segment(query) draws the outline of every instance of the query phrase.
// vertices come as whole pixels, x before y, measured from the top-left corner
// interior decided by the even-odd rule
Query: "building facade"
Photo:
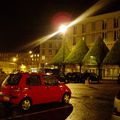
[[[109,49],[111,49],[114,43],[120,36],[120,11],[116,11],[118,12],[115,12],[99,15],[91,17],[86,18],[82,21],[81,21],[77,24],[67,30],[66,36],[67,37],[65,38],[72,42],[71,43],[72,46],[76,44],[78,40],[83,39],[87,42],[86,43],[88,46],[90,48],[94,42],[96,40],[100,37],[104,39],[105,42]]]
[[[110,51],[111,49],[116,41],[116,40],[120,39],[120,11],[116,11],[118,12],[115,12],[99,15],[86,18],[82,21],[81,21],[67,30],[66,36],[66,40],[69,41],[69,46],[70,44],[71,48],[78,42],[78,40],[84,39],[86,43],[89,48],[91,48],[95,40],[96,40],[100,37],[103,38],[103,39],[105,43],[109,49]],[[120,71],[118,66],[103,66],[102,71],[102,77],[106,79],[107,77],[108,79],[110,78],[114,79],[118,77],[119,71]],[[87,68],[88,70],[92,72],[96,72],[97,74],[98,70],[96,68],[91,66],[92,67]]]
[[[120,38],[120,11],[115,11],[117,12],[106,13],[108,14],[103,14],[86,18],[73,26],[72,26],[69,28],[67,30],[65,34],[65,39],[69,46],[71,50],[76,44],[79,40],[84,39],[88,47],[91,48],[95,40],[96,40],[100,37],[104,39],[104,41],[109,49],[110,50],[114,44],[116,40]],[[38,68],[46,66],[48,66],[48,64],[57,52],[61,46],[62,42],[62,38],[61,35],[59,35],[52,38],[41,44],[40,43],[39,49],[39,53],[34,53],[34,52],[30,54],[28,53],[0,53],[0,61],[6,62],[5,61],[12,63],[17,63],[17,67],[21,68],[19,66],[23,64],[26,65],[28,69],[31,68]],[[105,76],[110,76],[114,73],[116,76],[119,72],[119,68],[118,67],[116,71],[116,67],[114,68],[108,67],[108,69],[104,68],[103,71],[104,71],[103,74]],[[12,61],[13,57],[17,57],[17,61],[15,62]],[[96,70],[94,68],[89,68],[94,71]],[[3,68],[1,65],[0,67]],[[75,68],[76,70],[78,69],[76,68]],[[15,67],[16,69],[16,66]]]

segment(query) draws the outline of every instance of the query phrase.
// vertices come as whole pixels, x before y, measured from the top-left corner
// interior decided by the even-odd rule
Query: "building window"
[[[49,43],[49,48],[52,48],[52,43]]]
[[[91,40],[94,41],[95,39],[95,34],[92,34],[91,36]]]
[[[114,41],[117,40],[117,31],[114,31]]]
[[[103,21],[102,24],[102,30],[106,29],[107,25],[106,21]]]
[[[117,31],[118,37],[120,40],[120,30]]]
[[[45,44],[44,43],[41,45],[43,49],[44,47],[45,49]]]
[[[45,50],[42,50],[42,55],[46,54],[45,53]]]
[[[91,30],[94,31],[95,31],[95,23],[94,22],[90,23],[93,24],[91,26]]]
[[[102,34],[102,39],[104,39],[104,31]]]
[[[47,51],[49,52],[49,55],[52,55],[52,50]]]
[[[118,28],[118,19],[116,18],[114,18],[114,28]]]
[[[106,32],[103,32],[102,35],[102,39],[106,39],[107,37],[107,36]]]
[[[73,29],[73,34],[76,34],[77,32],[77,26],[74,26]]]
[[[76,39],[77,38],[73,37],[73,46],[76,45]]]
[[[84,24],[82,24],[82,33],[86,32],[86,25]]]

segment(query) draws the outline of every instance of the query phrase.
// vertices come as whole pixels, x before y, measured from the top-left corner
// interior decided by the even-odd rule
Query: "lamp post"
[[[12,61],[14,64],[14,69],[17,70],[18,68],[17,60],[18,60],[15,56],[14,58],[13,56]]]
[[[62,71],[64,74],[65,70],[65,66],[64,62],[65,56],[65,33],[67,29],[68,28],[64,25],[62,25],[59,27],[59,31],[63,34],[62,39],[62,44],[63,50],[62,63]]]

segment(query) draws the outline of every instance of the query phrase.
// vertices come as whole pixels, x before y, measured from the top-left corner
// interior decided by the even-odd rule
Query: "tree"
[[[73,48],[71,52],[67,57],[64,62],[70,64],[79,64],[80,66],[80,73],[81,71],[82,61],[85,55],[88,51],[89,50],[84,40],[79,40],[75,47]]]
[[[69,55],[70,51],[70,50],[67,44],[66,43],[65,41],[63,45],[62,43],[62,45],[58,52],[57,53],[50,62],[52,64],[61,66],[62,64],[63,66],[64,67],[65,67],[64,61],[67,56]],[[64,69],[66,68],[62,68]],[[64,71],[65,70],[63,70],[63,71]]]
[[[120,67],[120,40],[117,40],[112,48],[109,53],[108,53],[103,61],[103,64],[108,65],[119,65]]]
[[[99,39],[95,41],[95,42],[91,48],[85,56],[83,60],[83,63],[87,65],[94,65],[98,66],[99,74],[100,77],[101,75],[101,73],[100,68],[101,64],[103,61],[103,60],[108,52],[109,50],[105,43],[104,43],[103,39],[99,38]]]

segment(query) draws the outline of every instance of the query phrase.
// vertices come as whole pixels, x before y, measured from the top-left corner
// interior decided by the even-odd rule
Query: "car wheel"
[[[20,103],[20,109],[24,111],[25,111],[29,110],[32,104],[30,99],[28,98],[23,99]]]
[[[70,96],[69,93],[65,93],[63,96],[62,101],[62,103],[67,104],[68,104],[70,100]]]

